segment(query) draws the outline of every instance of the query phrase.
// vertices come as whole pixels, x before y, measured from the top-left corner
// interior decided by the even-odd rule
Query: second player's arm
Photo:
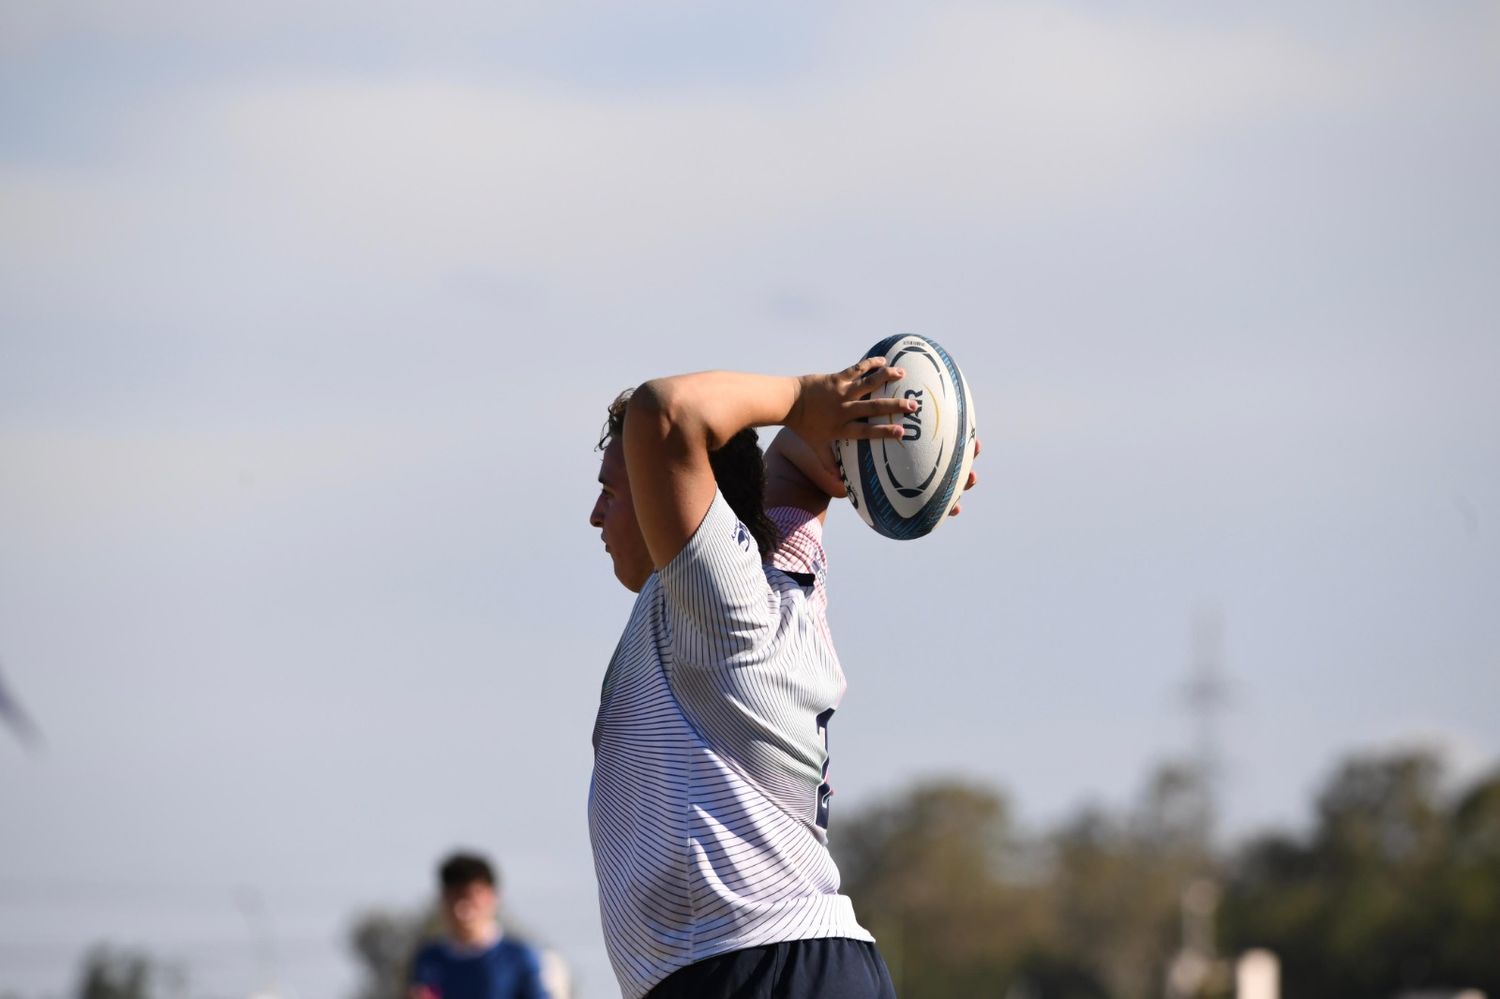
[[[795,507],[813,514],[821,521],[825,520],[831,499],[845,497],[847,493],[834,461],[831,445],[813,447],[791,430],[783,428],[776,435],[765,454],[766,476],[765,506],[767,510],[783,506]]]

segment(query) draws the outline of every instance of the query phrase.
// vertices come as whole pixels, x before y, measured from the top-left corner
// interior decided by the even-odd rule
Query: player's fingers
[[[950,510],[948,514],[949,517],[957,516],[961,512],[961,508],[959,504],[955,503],[955,504]]]
[[[846,383],[845,387],[847,396],[857,399],[865,399],[882,386],[905,377],[904,369],[881,365],[870,369],[861,376]]]
[[[883,356],[866,357],[843,372],[844,376],[851,380],[858,380],[866,377],[874,371],[887,365],[887,359]]]
[[[971,471],[964,487],[964,491],[974,488],[977,482],[977,473]]]
[[[916,403],[912,400],[889,398],[880,399],[862,399],[849,402],[845,405],[844,410],[848,418],[865,418],[883,416],[897,416],[915,411]]]
[[[865,439],[869,440],[884,439],[898,439],[904,436],[904,428],[898,424],[884,423],[868,423],[861,420],[857,420],[846,425],[841,433],[842,437],[849,439]]]
[[[981,449],[981,443],[980,439],[976,437],[974,445],[974,455],[976,458],[979,456]]]

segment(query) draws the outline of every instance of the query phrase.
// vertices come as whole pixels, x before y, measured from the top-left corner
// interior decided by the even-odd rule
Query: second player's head
[[[474,854],[456,853],[445,859],[439,867],[439,878],[443,921],[450,935],[459,942],[473,944],[486,942],[494,933],[499,889],[496,873],[487,860]]]

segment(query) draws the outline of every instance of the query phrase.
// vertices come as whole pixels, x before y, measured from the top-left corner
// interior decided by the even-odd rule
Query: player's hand
[[[811,486],[829,498],[844,498],[847,494],[833,451],[837,444],[810,445],[793,431],[784,427],[773,440],[766,453],[768,477],[773,470],[773,458],[778,455]],[[768,495],[771,484],[768,479]],[[767,507],[773,505],[768,500]]]
[[[885,417],[915,411],[918,403],[904,399],[870,399],[870,394],[879,388],[904,376],[904,369],[888,367],[885,357],[872,357],[834,374],[801,376],[798,380],[797,398],[783,423],[811,445],[838,439],[897,439],[903,436],[904,429],[896,424],[879,424],[867,422],[871,418]]]
[[[965,493],[977,484],[977,474],[971,470],[964,488]],[[949,512],[948,516],[955,516],[959,514],[961,508],[960,503],[956,502]],[[976,437],[974,445],[974,454],[976,461],[981,449],[981,441]]]

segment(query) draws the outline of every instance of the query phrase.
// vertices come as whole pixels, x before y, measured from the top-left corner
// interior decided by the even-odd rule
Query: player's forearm
[[[831,454],[826,447],[814,448],[789,429],[782,428],[766,451],[767,484],[766,489],[766,507],[794,506],[822,516],[831,498],[843,498],[846,490],[832,462]]]
[[[653,379],[640,386],[630,400],[630,413],[654,420],[660,433],[676,438],[681,445],[711,451],[721,446],[737,433],[747,428],[779,424],[785,421],[797,402],[800,382],[797,378],[722,371],[711,371]]]

